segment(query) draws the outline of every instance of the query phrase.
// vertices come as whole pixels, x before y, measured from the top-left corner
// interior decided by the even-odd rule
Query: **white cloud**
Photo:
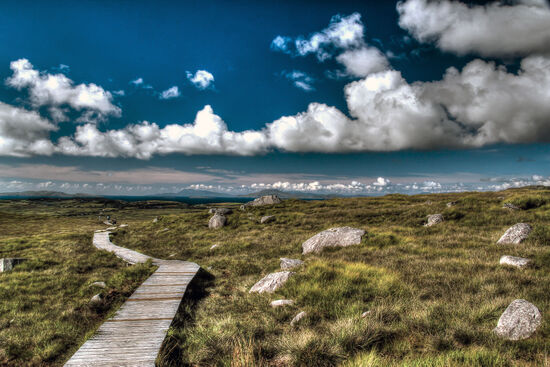
[[[203,90],[211,86],[214,81],[214,76],[209,72],[205,70],[197,70],[194,74],[188,71],[186,73],[187,79],[199,89]]]
[[[41,73],[33,68],[33,65],[26,59],[19,59],[10,63],[10,67],[14,74],[6,80],[6,84],[19,90],[27,88],[29,92],[31,102],[33,106],[37,107],[46,105],[55,107],[60,106],[67,105],[78,111],[84,110],[82,117],[82,121],[89,121],[92,119],[103,119],[109,116],[120,116],[121,112],[120,108],[112,104],[112,96],[110,92],[106,91],[101,87],[93,83],[74,85],[73,81],[68,78],[63,74],[57,74]]]
[[[467,5],[459,1],[443,0],[439,1],[417,0],[409,0],[398,3],[397,8],[399,14],[399,25],[410,32],[416,39],[422,42],[436,42],[440,49],[460,54],[475,53],[486,56],[528,55],[532,53],[545,53],[550,52],[550,7],[545,0],[517,0],[510,5],[503,2],[496,1],[485,5]]]
[[[310,76],[304,72],[295,70],[289,72],[285,71],[281,73],[285,78],[289,80],[298,88],[308,92],[316,89],[312,85],[315,80]]]
[[[102,132],[93,124],[78,126],[74,136],[60,138],[57,149],[62,154],[109,157],[136,157],[142,159],[147,159],[156,154],[182,153],[189,154],[213,154],[254,155],[265,151],[268,145],[266,136],[262,132],[254,131],[237,132],[229,131],[224,121],[218,116],[214,114],[210,106],[205,106],[203,110],[199,111],[193,124],[187,124],[183,125],[173,124],[160,128],[156,123],[144,122],[134,125],[129,125],[122,129]]]
[[[349,50],[337,56],[336,59],[340,64],[344,65],[347,74],[353,76],[364,77],[372,73],[380,72],[389,68],[389,64],[385,55],[379,50],[373,47],[364,46],[363,48]]]
[[[376,181],[374,182],[373,183],[374,186],[380,186],[382,187],[387,186],[391,184],[391,181],[388,179],[382,177],[378,177]]]
[[[112,91],[112,94],[119,96],[125,96],[125,91],[123,90],[118,90],[116,91]]]
[[[138,86],[144,83],[144,82],[143,78],[140,77],[136,79],[131,81],[130,84],[132,84],[136,86]]]
[[[179,97],[181,94],[178,87],[176,86],[174,86],[162,92],[161,93],[159,97],[161,99],[170,99]]]
[[[49,138],[49,132],[57,130],[55,125],[43,118],[36,112],[19,108],[0,102],[0,155],[7,156],[11,156],[48,155],[53,153],[54,147]]]

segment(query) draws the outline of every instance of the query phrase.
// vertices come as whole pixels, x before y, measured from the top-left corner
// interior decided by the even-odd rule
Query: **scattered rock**
[[[209,211],[210,214],[216,214],[227,215],[232,213],[233,212],[231,209],[227,208],[210,208]]]
[[[513,204],[509,203],[504,203],[503,206],[503,208],[511,210],[518,210],[521,209],[517,206]]]
[[[302,244],[303,254],[314,252],[319,253],[324,247],[343,247],[360,244],[362,236],[366,233],[364,230],[350,227],[336,227],[321,232],[308,239]]]
[[[532,230],[532,228],[529,224],[525,223],[518,223],[508,229],[503,235],[497,242],[497,244],[518,244],[527,238]]]
[[[292,300],[276,300],[271,302],[271,306],[275,308],[289,305],[293,305],[294,303],[294,301]]]
[[[106,288],[106,283],[102,281],[98,281],[93,283],[89,286],[93,286],[101,288]]]
[[[443,215],[441,214],[431,214],[433,215],[428,215],[427,222],[424,226],[429,227],[442,222],[444,221]]]
[[[517,340],[529,338],[541,323],[542,317],[537,307],[526,300],[520,299],[516,299],[509,305],[501,316],[496,327],[493,331],[500,337],[510,340]]]
[[[271,215],[267,216],[263,216],[260,221],[261,224],[272,222],[276,220],[275,216]]]
[[[455,206],[457,203],[456,201],[451,201],[453,202],[449,202],[445,205],[450,208],[451,207]]]
[[[1,258],[0,261],[0,272],[10,271],[17,265],[27,260],[24,258]]]
[[[293,326],[295,325],[302,319],[306,316],[307,316],[307,313],[304,311],[303,311],[299,313],[291,320],[290,325]]]
[[[215,244],[211,246],[210,249],[210,250],[214,250],[216,248],[220,246],[217,244]]]
[[[227,221],[226,217],[224,215],[218,214],[217,213],[209,219],[209,228],[214,229],[216,229],[224,227],[226,225]]]
[[[303,264],[303,261],[296,259],[284,258],[280,258],[280,265],[281,269],[286,270],[288,270],[299,266]]]
[[[278,289],[285,284],[291,276],[295,274],[294,272],[285,271],[279,272],[269,274],[256,283],[249,291],[251,293],[255,292],[260,293],[265,293],[263,292],[271,293]]]
[[[372,311],[366,311],[362,313],[361,316],[363,318],[367,317],[370,313],[371,314]]]
[[[276,195],[267,195],[254,199],[253,201],[245,203],[240,208],[244,210],[247,206],[258,206],[269,205],[278,204],[282,202],[282,200]]]
[[[523,268],[527,266],[531,263],[530,259],[512,256],[505,255],[500,258],[500,264],[503,265],[507,265],[514,266],[519,268]]]
[[[91,298],[89,303],[92,305],[98,305],[102,303],[103,302],[103,298],[102,297],[100,294],[96,294]]]

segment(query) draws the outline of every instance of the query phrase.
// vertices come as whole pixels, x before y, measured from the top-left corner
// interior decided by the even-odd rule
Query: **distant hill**
[[[69,194],[64,192],[52,191],[24,191],[20,192],[14,192],[0,193],[0,196],[19,197],[26,197],[49,198],[64,198],[85,197],[101,197],[98,195],[93,195],[82,193]]]
[[[266,189],[258,192],[250,193],[245,195],[241,195],[241,197],[248,197],[255,198],[268,195],[277,195],[279,198],[284,199],[325,199],[329,198],[342,197],[339,195],[332,194],[328,195],[311,193],[304,192],[288,191],[283,191],[275,189]]]

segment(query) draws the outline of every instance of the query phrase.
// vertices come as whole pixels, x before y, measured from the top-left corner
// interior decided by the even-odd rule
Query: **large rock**
[[[250,202],[245,203],[241,208],[245,208],[248,206],[258,206],[269,205],[278,204],[282,202],[282,200],[276,195],[268,195],[257,198]]]
[[[362,236],[365,234],[365,230],[349,227],[336,227],[321,232],[308,239],[302,244],[303,254],[314,252],[319,253],[324,247],[343,247],[360,244]]]
[[[269,274],[256,283],[249,291],[251,293],[255,292],[260,293],[265,293],[263,292],[271,293],[273,292],[285,284],[291,276],[295,274],[294,272],[285,271],[279,272]]]
[[[227,221],[226,217],[220,214],[216,214],[210,218],[209,223],[209,228],[214,229],[216,229],[221,228],[226,225]]]
[[[433,215],[428,215],[427,219],[427,223],[423,226],[429,227],[442,222],[444,221],[443,215],[441,214],[431,214]]]
[[[286,270],[288,270],[299,266],[303,264],[303,261],[296,259],[284,258],[280,258],[280,265],[281,269]]]
[[[518,244],[527,238],[532,230],[532,228],[529,224],[525,223],[518,223],[508,229],[503,235],[497,242],[497,244]]]
[[[275,216],[271,215],[267,216],[263,216],[260,221],[261,224],[272,222],[276,220]]]
[[[503,265],[507,265],[516,267],[521,268],[523,268],[527,266],[531,263],[530,259],[512,256],[505,255],[500,258],[500,264]]]
[[[536,306],[525,300],[521,299],[516,299],[510,304],[501,316],[496,327],[493,331],[500,337],[510,340],[517,340],[529,338],[536,330],[541,323],[542,315]]]
[[[0,272],[10,271],[17,265],[27,260],[24,258],[1,258],[0,261]]]

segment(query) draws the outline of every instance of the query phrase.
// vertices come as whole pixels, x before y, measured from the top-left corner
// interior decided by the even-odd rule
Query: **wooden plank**
[[[112,252],[117,256],[131,264],[142,263],[151,259],[154,264],[159,266],[156,272],[151,275],[130,297],[117,311],[115,315],[102,324],[93,337],[86,341],[76,353],[67,362],[64,366],[101,367],[119,366],[148,367],[153,366],[171,323],[176,314],[187,287],[200,267],[194,263],[175,260],[164,260],[153,258],[135,251],[114,245],[109,238],[109,232],[95,232],[93,241],[94,247]]]

